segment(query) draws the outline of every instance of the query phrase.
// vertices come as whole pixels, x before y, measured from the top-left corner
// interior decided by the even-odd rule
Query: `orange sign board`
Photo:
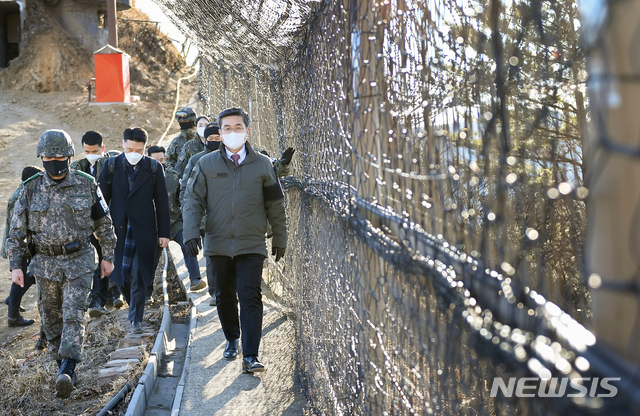
[[[94,53],[95,74],[96,96],[96,102],[130,102],[130,85],[129,62],[129,56],[123,53]]]

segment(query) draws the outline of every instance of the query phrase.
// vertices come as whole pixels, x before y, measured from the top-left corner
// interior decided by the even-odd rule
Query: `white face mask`
[[[201,139],[205,139],[204,135],[205,129],[206,126],[200,126],[202,127],[197,127],[197,132]]]
[[[222,140],[226,148],[232,150],[238,149],[242,147],[245,141],[246,136],[247,132],[239,133],[233,132],[226,134],[222,135]]]
[[[130,153],[125,153],[125,157],[127,160],[131,165],[136,165],[142,158],[144,156],[136,152],[128,152]]]
[[[91,154],[85,154],[85,158],[89,161],[92,166],[101,158],[101,155]]]

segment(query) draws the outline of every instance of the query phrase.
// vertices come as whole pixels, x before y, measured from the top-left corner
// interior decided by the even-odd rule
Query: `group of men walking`
[[[24,326],[34,323],[20,316],[20,299],[31,284],[37,284],[42,327],[41,344],[46,340],[58,366],[56,389],[60,397],[69,397],[74,389],[76,363],[80,362],[84,332],[84,313],[88,310],[93,317],[102,315],[109,300],[116,308],[122,305],[121,292],[128,304],[132,332],[141,333],[145,305],[151,295],[155,271],[161,251],[172,239],[181,246],[190,278],[192,291],[204,290],[208,286],[227,340],[224,352],[225,359],[236,359],[241,338],[243,357],[242,367],[245,372],[265,371],[258,357],[262,326],[261,274],[266,254],[266,235],[272,238],[272,252],[277,262],[284,256],[287,240],[283,193],[277,176],[286,174],[294,150],[290,148],[276,161],[249,145],[249,116],[241,108],[229,108],[220,113],[214,122],[205,116],[197,117],[191,108],[184,108],[175,114],[182,131],[166,149],[155,145],[147,149],[148,135],[143,128],[126,129],[123,134],[123,152],[117,155],[105,153],[101,133],[88,131],[81,139],[86,158],[71,162],[76,150],[69,135],[61,130],[47,130],[39,138],[36,155],[42,159],[44,171],[32,166],[23,173],[23,181],[9,200],[3,250],[9,260],[13,283],[9,300],[9,326]],[[207,282],[201,279],[197,258],[203,239],[207,268]],[[100,257],[96,266],[95,252]]]

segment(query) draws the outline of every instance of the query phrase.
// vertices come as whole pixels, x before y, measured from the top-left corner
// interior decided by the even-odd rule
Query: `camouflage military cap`
[[[74,156],[75,152],[74,145],[69,135],[63,130],[52,129],[44,132],[40,137],[37,146],[37,156],[40,157],[44,156],[49,157],[63,157]]]

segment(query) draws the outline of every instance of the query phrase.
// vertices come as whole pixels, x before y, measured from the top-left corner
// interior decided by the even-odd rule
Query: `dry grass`
[[[114,380],[109,384],[98,388],[97,380],[98,372],[109,359],[109,354],[117,349],[118,341],[127,334],[127,307],[112,312],[99,319],[86,322],[82,362],[78,364],[76,372],[78,378],[75,390],[69,399],[56,398],[55,383],[57,365],[47,351],[37,352],[32,350],[34,341],[27,332],[18,333],[14,336],[5,340],[0,349],[0,372],[2,379],[0,386],[0,415],[43,416],[96,415],[125,384],[129,383],[132,388],[130,392],[113,412],[112,416],[124,415],[140,376],[147,363],[146,359],[134,367],[125,375]],[[145,308],[145,321],[158,329],[162,319],[161,303],[156,303]],[[152,338],[147,346],[147,351],[151,350],[156,339]],[[156,290],[162,287],[157,274],[155,284]]]
[[[128,373],[126,378],[122,377],[99,389],[97,385],[97,375],[108,359],[108,354],[116,349],[118,340],[124,336],[126,332],[115,314],[89,323],[86,333],[83,360],[77,367],[78,378],[75,390],[70,398],[64,400],[56,397],[55,384],[57,365],[47,352],[27,352],[32,345],[30,341],[13,343],[0,350],[0,373],[3,381],[0,385],[0,415],[89,415],[96,414],[126,382],[136,384],[144,366],[140,363]]]

